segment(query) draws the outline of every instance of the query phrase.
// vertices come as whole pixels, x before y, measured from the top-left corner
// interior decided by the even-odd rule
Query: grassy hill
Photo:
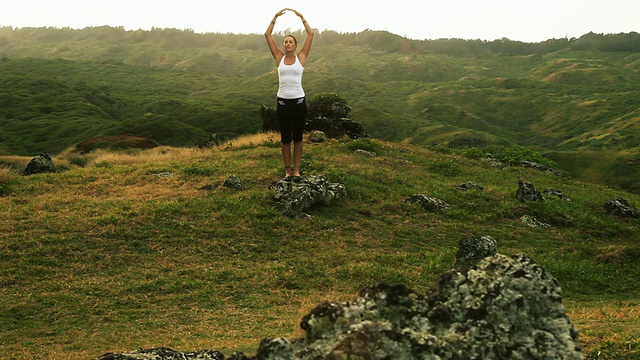
[[[376,138],[431,146],[471,139],[478,143],[513,144],[549,152],[562,168],[575,170],[571,173],[586,181],[608,180],[607,185],[639,193],[640,109],[636,103],[640,92],[640,34],[586,34],[580,38],[554,39],[538,43],[525,43],[503,39],[492,41],[445,39],[417,41],[381,31],[342,34],[326,30],[317,34],[305,78],[305,87],[309,96],[325,92],[338,92],[352,107],[355,120],[364,123],[365,131]],[[261,129],[260,108],[263,104],[272,107],[277,78],[262,35],[197,34],[187,30],[161,29],[131,31],[108,27],[74,29],[2,27],[0,35],[0,154],[33,155],[44,151],[55,154],[89,137],[128,134],[147,137],[166,146],[194,146],[213,133],[229,137],[255,133]],[[607,166],[625,170],[611,172],[605,167],[581,167],[584,152],[597,153]]]
[[[69,169],[65,172],[24,177],[15,174],[31,157],[3,156],[2,163],[18,165],[0,169],[0,258],[0,353],[18,359],[89,359],[109,351],[122,351],[145,347],[167,346],[179,350],[212,349],[252,353],[262,338],[302,335],[296,324],[318,302],[353,299],[361,288],[381,282],[403,283],[422,293],[432,287],[437,277],[452,266],[459,239],[472,234],[493,236],[502,254],[526,253],[548,269],[560,282],[568,316],[580,332],[580,340],[589,359],[635,359],[640,350],[638,305],[640,301],[640,246],[637,241],[639,220],[614,217],[603,210],[604,201],[622,196],[637,207],[640,197],[591,183],[552,176],[536,170],[517,167],[500,170],[480,161],[430,150],[422,146],[377,140],[333,141],[320,144],[306,143],[303,161],[303,174],[322,174],[347,186],[348,198],[333,206],[310,209],[311,221],[292,220],[276,212],[269,187],[283,175],[277,135],[269,133],[238,138],[211,150],[162,146],[152,150],[116,152],[100,150],[83,156],[66,150],[53,159],[56,165]],[[565,199],[550,196],[543,203],[520,203],[514,196],[519,178],[534,183],[540,190],[551,188],[563,191]],[[452,205],[452,210],[442,214],[431,214],[402,200],[415,193],[438,197]],[[237,175],[245,187],[240,192],[219,186],[228,175]],[[553,226],[547,229],[530,228],[519,219],[527,214]],[[454,187],[469,180],[485,187],[484,191],[461,191]],[[359,148],[377,152],[377,157],[364,157],[353,152]]]

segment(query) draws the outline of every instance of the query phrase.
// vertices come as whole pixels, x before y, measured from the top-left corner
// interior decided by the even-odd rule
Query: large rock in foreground
[[[431,294],[423,295],[402,286],[381,285],[363,290],[359,299],[345,303],[322,303],[304,318],[301,325],[308,334],[304,340],[288,343],[282,339],[263,341],[255,359],[528,359],[581,359],[581,352],[577,340],[577,333],[564,312],[558,282],[542,267],[523,255],[511,257],[498,255],[482,260],[476,267],[463,271],[450,271],[441,277],[438,287]]]
[[[566,315],[561,300],[561,291],[557,280],[542,267],[525,255],[507,256],[498,254],[479,261],[478,265],[461,270],[451,270],[441,277],[436,288],[426,294],[420,294],[402,285],[379,285],[364,289],[355,301],[337,303],[323,302],[304,317],[300,325],[306,332],[306,338],[291,340],[284,338],[265,339],[260,343],[256,355],[250,358],[242,354],[232,354],[231,360],[263,360],[288,359],[293,360],[340,359],[581,359],[582,355],[577,339],[577,332]],[[102,359],[202,359],[205,352],[174,353],[169,357],[141,357],[137,354],[108,354]]]

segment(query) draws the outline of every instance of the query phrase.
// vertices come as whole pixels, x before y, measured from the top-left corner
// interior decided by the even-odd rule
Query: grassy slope
[[[54,161],[67,164],[88,162],[86,166],[61,173],[20,177],[8,169],[0,170],[0,305],[0,353],[17,358],[86,359],[108,352],[163,345],[182,350],[213,348],[229,354],[236,349],[251,353],[262,338],[301,335],[296,323],[320,300],[351,300],[361,288],[380,282],[401,282],[421,292],[431,288],[439,275],[451,267],[459,239],[470,234],[495,236],[501,253],[525,252],[550,270],[562,285],[568,314],[578,328],[587,354],[607,347],[638,347],[637,331],[640,321],[636,309],[640,301],[640,248],[637,242],[638,220],[619,219],[606,214],[601,205],[610,198],[624,197],[638,207],[640,197],[591,184],[553,177],[530,169],[514,168],[502,171],[468,159],[441,154],[410,145],[367,140],[305,145],[304,173],[318,173],[347,186],[350,197],[336,206],[311,209],[312,221],[294,221],[275,212],[268,186],[282,175],[277,137],[270,134],[237,140],[218,149],[160,148],[131,155],[101,152],[84,159],[64,153]],[[539,189],[560,188],[572,201],[553,199],[540,204],[520,203],[514,198],[518,178],[533,182]],[[442,198],[454,207],[447,214],[430,214],[401,201],[415,192]],[[517,219],[527,213],[555,226],[547,230],[528,228]],[[234,191],[218,185],[231,173],[241,177],[245,190]],[[486,187],[484,191],[461,192],[453,186],[470,180]],[[377,158],[362,157],[352,152],[357,146],[378,152]],[[158,177],[161,172],[172,172],[171,178]],[[20,157],[3,160],[19,163]]]
[[[599,182],[606,178],[608,185],[640,193],[640,169],[634,160],[640,155],[638,93],[640,53],[563,50],[539,55],[486,54],[477,56],[455,56],[400,49],[388,49],[365,40],[345,43],[349,35],[319,34],[314,45],[313,58],[304,77],[309,95],[330,91],[337,92],[353,107],[354,118],[364,124],[366,132],[377,138],[421,144],[445,143],[458,138],[480,138],[490,142],[502,142],[533,147],[541,151],[563,151],[565,155],[556,157],[559,164],[581,180]],[[177,31],[137,33],[104,28],[73,32],[76,42],[46,29],[33,29],[31,35],[5,32],[5,41],[0,41],[0,51],[8,57],[0,60],[0,80],[5,86],[0,91],[0,154],[34,155],[40,152],[54,153],[92,136],[130,134],[148,137],[165,145],[192,146],[201,142],[211,133],[234,136],[258,131],[263,126],[258,112],[261,104],[272,105],[277,80],[269,54],[264,51],[264,39],[259,36],[200,36]],[[624,168],[624,175],[601,166],[589,169],[580,166],[583,151],[596,151],[617,169]],[[388,44],[405,41],[408,47],[422,44],[392,37]]]
[[[575,51],[568,45],[563,50],[536,55],[516,55],[509,53],[488,53],[489,44],[484,44],[485,53],[475,56],[454,56],[430,52],[447,41],[428,43],[412,41],[390,34],[369,33],[337,35],[331,32],[321,32],[316,38],[311,62],[304,78],[309,95],[330,91],[339,92],[353,107],[355,116],[374,137],[397,141],[412,137],[419,131],[422,143],[445,140],[478,132],[522,145],[546,148],[559,147],[564,150],[637,148],[639,142],[633,135],[637,130],[638,117],[636,101],[640,78],[638,53],[587,51]],[[58,81],[52,92],[76,90],[76,83],[89,85],[75,97],[85,98],[87,91],[102,91],[111,102],[121,102],[129,111],[122,114],[108,106],[86,100],[108,114],[94,114],[92,121],[118,122],[148,113],[162,114],[181,123],[211,132],[252,133],[261,126],[257,110],[260,104],[271,105],[276,79],[271,58],[265,50],[264,39],[258,35],[195,34],[176,30],[132,31],[105,27],[80,30],[26,29],[13,31],[0,28],[0,53],[5,57],[0,64],[0,75],[8,76],[8,95],[30,89],[29,85],[15,86],[10,75]],[[192,106],[181,109],[163,109],[153,103],[163,100],[185,101]],[[46,105],[42,120],[60,122],[53,115],[62,115],[61,111]],[[448,135],[439,131],[431,136],[429,129],[435,125],[452,126]],[[53,60],[65,59],[74,61],[48,63],[31,59],[24,63],[28,57]],[[37,113],[42,104],[29,104],[29,112]],[[11,153],[23,153],[24,148],[8,147]],[[86,111],[82,102],[72,107]],[[104,123],[102,128],[88,127],[93,131],[104,131]],[[172,141],[165,145],[185,145]],[[72,143],[57,144],[63,148]],[[14,109],[22,116],[23,109]]]

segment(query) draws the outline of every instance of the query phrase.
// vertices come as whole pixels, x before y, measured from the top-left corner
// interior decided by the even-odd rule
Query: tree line
[[[317,41],[326,44],[368,46],[373,49],[388,52],[418,54],[439,54],[455,56],[476,56],[486,54],[511,54],[520,55],[543,54],[564,50],[615,52],[640,52],[640,34],[636,32],[612,34],[600,34],[591,32],[577,38],[561,38],[532,43],[518,41],[505,38],[493,40],[446,38],[426,40],[415,40],[385,31],[366,30],[356,33],[346,33],[329,30],[318,31]],[[228,48],[238,50],[261,50],[265,47],[263,34],[205,33],[196,33],[190,29],[154,28],[150,30],[126,30],[122,27],[99,26],[81,29],[45,27],[39,28],[24,28],[0,27],[0,56],[17,41],[27,41],[44,44],[52,42],[63,43],[76,43],[86,41],[114,44],[126,44],[148,42],[174,49],[194,48],[221,49]],[[302,35],[299,29],[294,35]]]

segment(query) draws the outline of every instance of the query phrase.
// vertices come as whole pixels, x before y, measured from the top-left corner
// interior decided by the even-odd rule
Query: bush
[[[520,146],[512,146],[508,147],[500,146],[494,146],[487,149],[490,152],[498,159],[504,163],[511,165],[516,164],[522,161],[532,161],[552,167],[557,167],[554,161],[546,158],[538,152],[531,149]]]
[[[370,138],[361,138],[346,142],[344,146],[348,150],[352,152],[360,149],[363,150],[376,153],[379,153],[380,145],[376,143]]]
[[[539,163],[556,169],[558,166],[553,160],[546,158],[539,152],[525,147],[515,145],[515,146],[492,145],[481,148],[473,147],[457,149],[437,148],[438,147],[431,148],[435,151],[457,154],[472,159],[479,159],[483,157],[488,153],[493,155],[498,160],[508,165],[515,165],[523,161],[529,161]]]
[[[352,119],[351,107],[347,104],[346,100],[336,93],[330,92],[326,93],[320,93],[314,96],[310,101],[308,106],[307,121],[306,127],[308,131],[317,130],[324,132],[329,138],[340,138],[346,135],[350,138],[355,139],[365,137],[363,124]]]
[[[448,177],[452,177],[457,176],[462,174],[462,168],[452,159],[443,159],[439,160],[428,166],[429,170],[442,176]]]

